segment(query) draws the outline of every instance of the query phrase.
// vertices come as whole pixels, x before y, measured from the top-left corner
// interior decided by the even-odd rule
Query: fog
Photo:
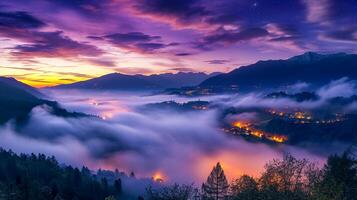
[[[70,111],[84,112],[99,117],[71,118],[64,118],[51,115],[48,107],[41,106],[32,110],[28,123],[18,128],[12,120],[0,129],[1,137],[0,146],[21,153],[43,153],[56,156],[61,162],[78,166],[86,165],[93,169],[118,169],[129,173],[133,171],[139,177],[151,177],[159,173],[166,182],[195,183],[199,185],[205,180],[216,161],[221,163],[229,179],[245,174],[258,176],[268,160],[281,157],[283,153],[290,152],[300,157],[305,157],[317,162],[323,163],[325,157],[317,154],[313,154],[299,148],[282,145],[270,145],[254,143],[249,143],[238,137],[233,137],[223,133],[219,130],[216,110],[190,112],[164,111],[140,112],[140,106],[150,103],[171,100],[181,101],[198,100],[198,98],[189,98],[159,95],[153,96],[131,93],[74,91],[60,91],[46,91],[47,95],[60,102],[62,106]],[[221,102],[229,96],[213,96],[199,99]]]

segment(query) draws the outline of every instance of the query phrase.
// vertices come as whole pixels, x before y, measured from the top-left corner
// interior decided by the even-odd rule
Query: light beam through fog
[[[3,137],[0,143],[2,147],[12,149],[17,152],[36,153],[45,153],[49,155],[55,155],[60,161],[78,166],[86,165],[94,169],[118,169],[128,172],[134,171],[140,177],[154,177],[159,175],[167,181],[183,182],[190,183],[194,182],[199,184],[205,180],[215,162],[221,162],[227,174],[230,179],[242,174],[249,174],[257,177],[267,161],[279,157],[285,152],[289,151],[302,157],[307,157],[314,161],[323,161],[323,157],[310,154],[303,150],[282,145],[276,146],[270,146],[265,144],[249,143],[239,138],[226,135],[219,130],[216,118],[216,110],[183,113],[172,111],[162,111],[140,112],[140,105],[167,100],[187,101],[188,99],[171,96],[144,96],[140,94],[129,93],[100,93],[77,91],[65,92],[57,91],[48,93],[52,97],[62,103],[64,107],[72,111],[78,111],[99,116],[98,118],[62,118],[49,114],[46,107],[38,107],[33,110],[27,125],[16,130],[11,122],[2,128]],[[218,101],[228,96],[215,96],[208,99]]]

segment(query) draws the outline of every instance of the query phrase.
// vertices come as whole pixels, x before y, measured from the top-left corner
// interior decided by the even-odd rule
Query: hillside
[[[343,53],[324,55],[311,52],[308,52],[302,55],[296,56],[286,60],[274,60],[260,61],[254,64],[241,67],[234,70],[228,73],[215,76],[204,81],[198,86],[203,87],[227,87],[236,86],[242,90],[257,89],[262,89],[290,85],[300,82],[306,82],[318,86],[325,84],[333,80],[339,79],[343,77],[347,77],[351,79],[357,79],[357,55],[353,54],[347,54]]]
[[[37,97],[43,97],[44,95],[36,89],[15,79],[16,78],[8,77],[0,77],[0,85],[6,84],[18,89],[23,90]]]
[[[22,88],[17,85],[11,84],[13,81],[9,84],[1,81],[0,88],[0,124],[6,122],[11,119],[15,119],[18,121],[22,121],[27,119],[28,115],[34,107],[41,105],[46,105],[52,108],[52,113],[59,116],[67,117],[71,117],[86,116],[81,113],[74,113],[68,112],[64,109],[59,106],[57,102],[45,100],[37,97],[26,90],[27,89],[31,90],[31,86],[19,84]]]

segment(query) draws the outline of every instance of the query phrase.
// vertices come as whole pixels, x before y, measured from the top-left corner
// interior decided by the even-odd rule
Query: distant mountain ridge
[[[143,75],[129,75],[118,73],[113,73],[109,74],[99,77],[84,81],[74,83],[70,84],[61,85],[52,87],[58,89],[80,89],[117,90],[134,90],[163,89],[180,87],[187,86],[194,86],[199,84],[203,81],[217,74],[218,73],[207,74],[200,72],[196,73],[192,72],[180,72],[176,74],[169,73],[150,75],[149,76]]]
[[[351,79],[357,79],[357,55],[344,53],[330,54],[325,55],[312,52],[307,52],[307,53],[284,60],[273,60],[259,61],[254,64],[240,67],[228,73],[215,76],[204,81],[198,86],[203,87],[230,87],[234,86],[243,90],[260,89],[291,85],[300,82],[307,82],[319,86],[327,83],[333,80],[339,79],[343,77],[347,77]]]

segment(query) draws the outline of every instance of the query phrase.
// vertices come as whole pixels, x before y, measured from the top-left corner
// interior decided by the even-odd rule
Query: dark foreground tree
[[[249,176],[245,175],[244,175],[239,178],[233,181],[230,187],[232,199],[237,200],[256,200],[259,195],[258,184],[255,180],[255,179]]]
[[[114,189],[112,185],[108,185],[105,181],[99,181],[89,172],[87,168],[83,168],[81,171],[75,168],[69,166],[65,167],[60,166],[54,157],[47,157],[43,154],[37,155],[32,154],[28,155],[23,154],[18,155],[10,151],[7,151],[0,149],[0,200],[4,199],[9,200],[102,200],[106,197],[114,194]]]
[[[191,199],[194,195],[194,188],[190,185],[181,185],[175,184],[171,186],[167,186],[159,189],[154,189],[151,187],[150,186],[147,190],[148,198],[150,200],[187,200]]]
[[[222,168],[219,162],[218,162],[216,166],[214,167],[206,181],[202,186],[203,199],[214,200],[220,200],[225,199],[228,193],[228,190],[229,186],[226,177]]]
[[[298,159],[287,153],[282,160],[275,159],[271,161],[265,166],[265,170],[259,180],[259,183],[261,191],[261,199],[266,199],[285,200],[289,199],[298,200],[302,200],[306,199],[309,194],[308,190],[310,185],[310,177],[313,177],[313,174],[318,173],[318,170],[315,172],[314,164],[305,159]]]
[[[323,170],[323,176],[322,180],[315,188],[313,194],[313,200],[357,200],[357,161],[351,154],[345,153],[341,156],[335,155],[329,157],[326,165]]]

